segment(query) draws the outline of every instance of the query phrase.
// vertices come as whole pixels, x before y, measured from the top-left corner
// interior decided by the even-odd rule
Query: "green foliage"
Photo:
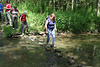
[[[12,28],[14,27],[7,25],[8,26],[3,26],[4,37],[8,37],[13,36],[11,35],[18,33],[16,32],[21,32],[22,31],[21,28],[21,23],[18,22],[18,30]]]
[[[86,0],[77,1],[77,2],[76,6],[74,6],[75,8],[72,12],[71,7],[71,3],[73,3],[69,0],[68,0],[68,4],[67,1],[60,0],[59,2],[60,4],[58,4],[58,0],[55,4],[57,5],[55,5],[55,9],[54,10],[54,5],[51,0],[49,1],[51,2],[47,1],[43,0],[44,1],[40,0],[23,0],[19,3],[20,0],[16,1],[12,1],[12,0],[10,2],[13,6],[17,6],[18,9],[21,15],[24,11],[27,11],[28,12],[27,21],[29,27],[28,31],[30,32],[39,33],[39,31],[43,31],[44,29],[44,22],[46,18],[49,15],[47,14],[55,13],[56,17],[56,21],[58,32],[67,32],[69,31],[75,33],[80,33],[87,32],[91,31],[100,30],[99,28],[100,24],[99,21],[100,23],[100,17],[96,17],[96,9],[94,5],[92,9],[92,5],[89,3],[91,2],[90,0],[86,6],[85,5],[83,2],[86,2]],[[7,34],[5,34],[6,36],[12,34],[12,30],[11,32],[10,30],[8,34],[6,31],[7,28],[5,26],[4,28],[4,32]],[[19,31],[21,31],[21,25],[19,21],[19,29],[20,27]],[[61,5],[64,4],[66,5],[64,6],[68,6],[66,8],[62,7],[65,5]],[[11,28],[9,27],[8,27],[9,30]],[[82,1],[82,5],[80,4]],[[67,5],[65,4],[67,3]],[[56,9],[57,7],[57,11]]]
[[[81,9],[79,10],[76,11],[78,12],[68,11],[67,12],[65,11],[66,12],[62,11],[55,12],[57,19],[56,17],[56,21],[58,32],[65,32],[70,31],[74,33],[79,33],[93,31],[96,29],[96,25],[95,22],[96,16],[94,16],[95,14],[89,11],[88,13],[88,11],[86,12],[85,10]]]
[[[11,36],[14,32],[12,29],[11,31],[12,27],[10,26],[4,26],[3,29],[4,33],[4,37],[6,37]]]

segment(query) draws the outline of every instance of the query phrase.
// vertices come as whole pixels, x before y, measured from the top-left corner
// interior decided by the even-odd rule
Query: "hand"
[[[46,34],[48,34],[48,31],[46,29]]]
[[[6,7],[3,8],[6,9]]]
[[[56,27],[55,30],[56,31],[57,31]]]

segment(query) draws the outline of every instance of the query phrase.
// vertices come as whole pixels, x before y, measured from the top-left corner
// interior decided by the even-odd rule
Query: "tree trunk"
[[[74,4],[74,0],[72,0],[72,9],[73,11]]]
[[[54,12],[55,10],[55,0],[53,0],[53,5],[54,3],[53,7],[54,5]]]
[[[98,0],[97,1],[97,16],[99,16],[99,3],[100,1]]]

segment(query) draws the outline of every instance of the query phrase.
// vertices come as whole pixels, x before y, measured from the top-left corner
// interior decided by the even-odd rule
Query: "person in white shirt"
[[[13,7],[15,8],[9,11],[9,12],[12,17],[12,19],[13,29],[16,29],[14,28],[18,29],[18,18],[19,12],[16,6]]]

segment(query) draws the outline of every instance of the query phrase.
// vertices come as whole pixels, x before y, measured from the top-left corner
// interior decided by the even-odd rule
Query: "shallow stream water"
[[[56,40],[55,43],[57,46],[57,48],[51,48],[51,51],[46,51],[45,49],[45,45],[46,37],[43,37],[39,36],[33,41],[29,40],[31,39],[27,37],[26,38],[22,37],[24,38],[2,38],[4,37],[0,36],[0,67],[79,67],[77,66],[84,67],[100,67],[100,34],[87,34],[85,35],[62,35],[56,36]],[[76,63],[72,64],[69,64],[68,61],[67,57],[69,56],[73,56],[74,58],[74,62]],[[59,49],[61,52],[62,57],[58,57],[54,54],[57,54],[55,53],[55,49]],[[42,42],[42,46],[38,43],[41,42]],[[52,40],[50,38],[50,45]]]

